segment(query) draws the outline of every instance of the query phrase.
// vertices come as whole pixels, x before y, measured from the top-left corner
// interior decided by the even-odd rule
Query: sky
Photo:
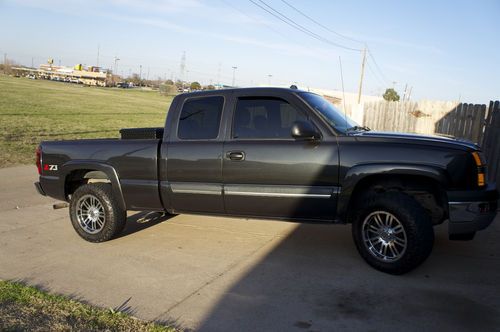
[[[0,0],[0,54],[23,65],[40,64],[53,57],[55,64],[71,66],[79,63],[114,68],[116,57],[116,73],[125,76],[142,71],[142,78],[155,79],[159,77],[197,81],[203,84],[232,84],[233,72],[236,86],[287,85],[295,84],[302,88],[342,89],[340,60],[345,92],[357,92],[360,80],[363,49],[368,48],[362,93],[380,96],[386,88],[393,87],[402,95],[406,86],[411,89],[411,100],[458,100],[471,103],[486,103],[500,98],[500,0],[459,1],[427,0],[412,1],[372,0],[337,1],[275,0],[18,0]],[[184,51],[186,60],[184,74],[180,68]]]

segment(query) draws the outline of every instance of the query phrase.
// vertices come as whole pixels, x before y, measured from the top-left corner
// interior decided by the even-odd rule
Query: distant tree
[[[174,85],[165,84],[161,84],[159,87],[160,94],[167,96],[177,95],[177,87]]]
[[[193,90],[199,90],[201,89],[201,85],[200,83],[195,81],[196,82],[192,82],[190,85],[190,89]]]
[[[208,85],[204,88],[207,90],[215,90],[215,86],[210,84],[211,85]]]
[[[389,101],[399,101],[400,99],[400,97],[396,91],[392,88],[387,88],[384,94],[383,95],[384,100]]]
[[[174,82],[170,79],[169,79],[165,81],[165,84],[170,85],[174,85]]]
[[[12,67],[17,65],[15,62],[9,59],[8,58],[4,64],[0,64],[0,72],[2,72],[5,74],[9,74],[9,75],[13,73]]]
[[[142,83],[140,78],[138,74],[136,73],[134,73],[131,78],[130,76],[128,79],[128,81],[133,83],[136,86],[142,85],[140,84]]]

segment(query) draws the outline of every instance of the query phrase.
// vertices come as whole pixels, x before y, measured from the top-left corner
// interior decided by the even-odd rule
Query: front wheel
[[[80,187],[73,194],[71,199],[69,212],[72,224],[77,233],[84,239],[90,242],[103,242],[111,239],[118,235],[125,227],[126,219],[126,211],[119,206],[112,193],[111,185],[106,183],[96,183],[92,184],[87,184]]]
[[[431,218],[425,210],[410,196],[397,192],[387,192],[382,194],[372,193],[365,196],[353,222],[352,229],[353,236],[357,249],[366,262],[378,270],[392,274],[403,274],[417,267],[428,257],[433,248],[434,235]]]

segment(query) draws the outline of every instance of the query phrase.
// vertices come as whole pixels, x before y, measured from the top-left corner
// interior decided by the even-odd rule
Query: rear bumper
[[[449,232],[450,236],[457,235],[474,233],[477,231],[487,228],[495,218],[497,214],[498,202],[498,192],[494,185],[489,185],[486,189],[482,190],[466,191],[451,191],[447,192],[448,196],[449,214]]]
[[[34,184],[37,191],[40,195],[46,196],[46,194],[43,189],[40,183],[41,182],[35,182]]]
[[[39,181],[35,182],[34,184],[37,191],[40,195],[56,198],[56,199],[65,201],[66,200],[64,192],[64,184],[60,182],[59,177],[53,176],[43,176],[43,175],[39,177]]]

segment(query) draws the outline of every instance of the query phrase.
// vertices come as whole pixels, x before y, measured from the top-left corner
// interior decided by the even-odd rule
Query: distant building
[[[98,67],[92,67],[92,66],[85,68],[80,64],[74,67],[56,66],[49,63],[40,65],[38,69],[22,67],[16,67],[12,68],[17,75],[24,76],[29,76],[30,78],[43,79],[83,84],[93,86],[109,86],[112,81],[112,76],[109,72]]]

